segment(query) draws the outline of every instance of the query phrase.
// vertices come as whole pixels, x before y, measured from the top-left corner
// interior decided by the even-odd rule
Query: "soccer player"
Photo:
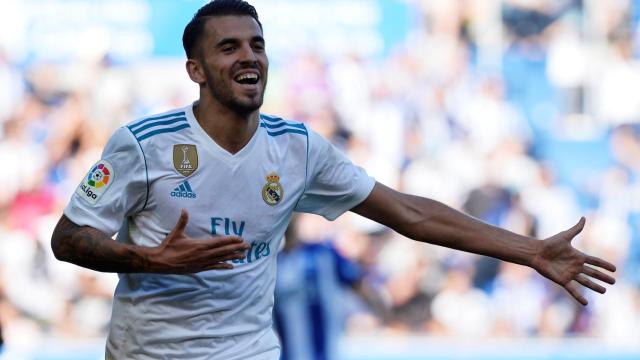
[[[320,136],[303,124],[260,113],[269,67],[261,23],[254,8],[241,0],[215,0],[200,9],[184,30],[183,43],[187,56],[186,71],[200,89],[199,100],[185,107],[133,121],[115,131],[98,162],[90,170],[73,195],[52,236],[52,248],[58,259],[99,271],[119,273],[120,279],[114,296],[112,318],[106,346],[106,359],[277,359],[281,350],[271,327],[277,250],[293,211],[315,213],[332,220],[349,210],[385,225],[411,239],[493,257],[531,267],[563,287],[582,304],[587,304],[579,285],[603,293],[606,289],[588,277],[613,284],[614,278],[596,267],[615,272],[615,265],[583,253],[571,246],[571,240],[584,228],[584,217],[572,228],[541,241],[493,227],[432,200],[400,193],[376,182]],[[117,232],[117,242],[110,239]]]
[[[337,343],[343,326],[342,315],[345,310],[344,303],[335,299],[349,287],[363,301],[375,315],[385,319],[388,311],[383,299],[363,281],[366,273],[360,265],[340,254],[327,234],[320,234],[321,227],[302,235],[298,224],[308,221],[309,217],[294,216],[285,234],[286,244],[278,255],[277,264],[277,279],[275,289],[275,303],[273,309],[274,327],[279,337],[282,353],[280,360],[293,360],[304,359],[329,360],[338,358]]]

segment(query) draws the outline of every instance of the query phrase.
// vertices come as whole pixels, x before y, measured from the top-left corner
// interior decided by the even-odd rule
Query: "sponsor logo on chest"
[[[181,198],[189,198],[193,199],[197,198],[197,194],[194,192],[189,183],[186,179],[178,186],[170,192],[170,196],[172,197]]]

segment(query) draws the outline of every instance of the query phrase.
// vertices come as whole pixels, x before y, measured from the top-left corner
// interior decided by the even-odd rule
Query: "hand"
[[[176,225],[159,246],[147,249],[146,259],[149,272],[173,274],[184,274],[216,269],[230,269],[234,266],[224,261],[244,258],[249,245],[238,236],[218,236],[205,239],[195,239],[187,237],[184,232],[188,219],[188,213],[183,209]]]
[[[616,266],[600,258],[587,255],[572,247],[571,242],[575,236],[581,232],[585,224],[585,220],[583,216],[576,225],[547,239],[543,240],[540,250],[532,262],[532,267],[542,275],[564,287],[573,297],[583,305],[587,306],[588,302],[580,292],[581,288],[579,284],[599,293],[605,293],[607,289],[588,278],[591,277],[609,284],[615,284],[615,279],[611,276],[600,271],[597,267],[605,269],[612,272],[616,272]]]

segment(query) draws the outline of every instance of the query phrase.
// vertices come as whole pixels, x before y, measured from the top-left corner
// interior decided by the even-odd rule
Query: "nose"
[[[240,62],[245,63],[256,63],[257,61],[257,57],[253,49],[250,45],[251,44],[246,44],[241,47],[240,56]]]

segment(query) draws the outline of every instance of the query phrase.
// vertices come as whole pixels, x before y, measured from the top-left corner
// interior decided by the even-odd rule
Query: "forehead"
[[[250,39],[258,36],[262,36],[262,32],[257,22],[251,16],[240,16],[230,15],[228,16],[213,16],[209,18],[205,24],[205,41],[212,41],[215,43],[220,40],[228,38],[239,39]]]

